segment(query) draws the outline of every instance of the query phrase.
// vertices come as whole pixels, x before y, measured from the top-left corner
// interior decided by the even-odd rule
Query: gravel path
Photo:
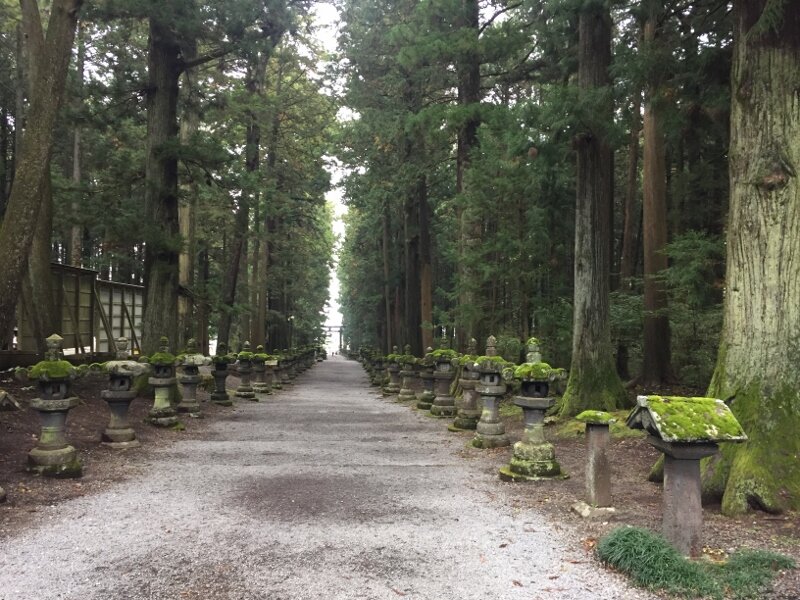
[[[457,456],[464,439],[445,433],[442,423],[413,413],[403,406],[377,400],[358,364],[335,357],[302,376],[293,387],[256,403],[240,403],[230,416],[213,424],[201,440],[183,440],[162,449],[143,450],[133,460],[148,463],[143,475],[99,493],[42,509],[37,525],[0,542],[0,600],[48,600],[56,598],[90,600],[186,599],[269,600],[351,599],[488,600],[555,598],[618,599],[650,597],[594,565],[571,539],[535,513],[514,511],[503,502],[503,486],[494,476]]]

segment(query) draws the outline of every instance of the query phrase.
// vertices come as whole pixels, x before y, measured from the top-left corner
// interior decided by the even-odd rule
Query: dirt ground
[[[38,508],[96,492],[136,476],[144,468],[147,449],[168,444],[175,440],[202,436],[205,428],[219,413],[231,410],[203,401],[204,419],[184,418],[185,431],[159,429],[143,423],[152,400],[138,397],[131,406],[130,421],[143,445],[143,449],[119,451],[100,445],[100,437],[108,418],[108,409],[99,392],[106,387],[106,379],[95,374],[76,381],[72,390],[83,402],[69,413],[66,434],[84,462],[84,476],[79,479],[52,480],[34,476],[24,471],[27,452],[34,446],[39,432],[38,415],[30,410],[0,412],[0,484],[6,491],[9,499],[0,506],[0,537],[5,537],[35,521]],[[590,552],[600,537],[621,524],[641,526],[659,531],[661,512],[661,490],[659,485],[647,481],[647,473],[659,454],[640,437],[613,439],[610,456],[614,471],[613,494],[617,513],[607,521],[582,520],[569,509],[572,504],[583,498],[585,449],[583,436],[559,438],[554,435],[555,427],[548,427],[548,434],[556,449],[557,458],[570,478],[564,481],[540,482],[533,484],[497,483],[511,488],[515,508],[521,511],[532,508],[544,511],[555,520],[576,528],[586,551]],[[772,550],[792,556],[800,565],[800,514],[773,515],[755,512],[733,519],[722,516],[718,506],[706,506],[704,539],[709,557],[723,556],[743,547]],[[442,435],[461,435],[466,443],[461,455],[483,469],[497,469],[509,459],[509,449],[479,450],[468,447],[469,433],[452,434],[444,431]],[[780,574],[769,600],[800,600],[800,573],[799,569]],[[35,395],[34,385],[19,383],[7,373],[0,376],[0,385],[25,406]],[[522,430],[521,416],[515,415],[504,419],[512,441],[518,439]],[[207,392],[198,390],[200,400],[208,400]],[[228,387],[236,383],[229,377]]]

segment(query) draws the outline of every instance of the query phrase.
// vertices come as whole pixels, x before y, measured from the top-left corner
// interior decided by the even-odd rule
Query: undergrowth
[[[719,563],[692,561],[682,556],[663,538],[645,529],[630,527],[622,527],[611,532],[600,541],[597,548],[598,557],[610,566],[629,575],[636,585],[653,590],[662,590],[679,597],[746,600],[761,598],[777,570],[795,568],[795,563],[791,558],[777,553],[755,550],[741,550],[731,555],[727,562]]]

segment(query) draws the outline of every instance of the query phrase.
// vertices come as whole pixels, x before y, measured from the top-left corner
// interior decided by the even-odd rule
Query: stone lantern
[[[273,389],[278,389],[276,386],[276,369],[278,365],[278,356],[274,355],[266,355],[267,357],[264,363],[265,369],[265,384],[269,390],[267,393],[271,394]]]
[[[109,404],[110,416],[110,421],[102,436],[103,443],[113,448],[122,449],[140,446],[134,430],[130,425],[127,418],[131,402],[135,399],[137,394],[134,388],[134,379],[146,373],[149,369],[148,365],[130,359],[129,346],[129,340],[125,337],[121,337],[116,342],[117,354],[116,359],[105,363],[104,368],[109,376],[109,389],[101,391],[101,397]]]
[[[546,441],[544,433],[544,419],[546,411],[554,406],[556,400],[549,396],[549,389],[552,382],[562,377],[563,371],[559,369],[554,369],[542,361],[538,349],[538,343],[533,344],[529,339],[527,358],[528,362],[514,368],[513,376],[521,381],[520,395],[514,398],[514,404],[522,408],[524,421],[524,431],[521,441],[514,444],[512,457],[509,465],[500,469],[500,478],[509,481],[532,481],[536,480],[566,478],[555,458],[555,451],[553,445]]]
[[[499,415],[499,404],[506,391],[506,384],[502,377],[502,372],[506,365],[505,361],[496,354],[496,337],[490,336],[487,341],[486,348],[486,355],[478,358],[475,362],[475,367],[480,376],[475,388],[481,399],[483,407],[480,419],[476,427],[476,434],[471,443],[476,448],[490,448],[508,446],[510,441],[505,431],[505,427]]]
[[[159,351],[145,359],[151,365],[151,375],[147,382],[154,388],[154,403],[148,415],[147,421],[154,425],[164,427],[171,427],[179,424],[177,413],[170,400],[172,390],[176,384],[175,370],[177,359],[169,350],[169,339],[163,335],[160,339]]]
[[[389,383],[383,388],[383,396],[390,396],[398,394],[400,390],[400,371],[401,369],[399,360],[401,356],[397,346],[393,346],[392,353],[386,357],[388,363],[386,367],[386,371],[388,374]]]
[[[430,408],[430,416],[444,418],[454,417],[456,413],[455,400],[449,391],[457,373],[455,368],[459,356],[457,352],[442,346],[431,354],[435,364],[433,375],[435,395]]]
[[[238,363],[238,371],[240,378],[240,384],[235,393],[236,397],[258,402],[251,384],[252,362],[253,354],[250,349],[250,345],[249,341],[245,341],[241,352],[237,355]]]
[[[665,397],[654,395],[638,397],[636,406],[628,416],[626,423],[631,428],[645,430],[648,434],[647,441],[664,454],[664,469],[662,534],[680,552],[691,557],[698,556],[701,550],[702,518],[700,461],[704,458],[714,455],[722,442],[743,442],[748,439],[741,426],[729,408],[722,400],[710,398]]]
[[[399,392],[398,400],[404,402],[416,400],[416,395],[413,386],[413,380],[415,376],[414,366],[415,368],[416,359],[411,353],[411,345],[405,345],[404,352],[400,360],[401,367],[400,375],[402,379],[402,386]]]
[[[202,366],[206,366],[211,364],[211,359],[198,352],[197,341],[193,338],[187,342],[186,353],[179,357],[178,365],[181,369],[178,380],[182,387],[182,398],[177,407],[178,412],[182,413],[186,413],[195,418],[202,417],[200,404],[197,398],[197,387],[201,380],[199,369]]]
[[[461,399],[456,401],[457,415],[452,425],[447,428],[451,431],[475,430],[481,414],[480,397],[475,387],[479,380],[479,373],[476,369],[475,361],[477,357],[477,341],[472,337],[467,348],[467,354],[459,359],[461,370],[459,380],[459,385],[462,391]]]
[[[253,389],[256,394],[272,394],[271,387],[266,380],[266,361],[270,359],[270,356],[264,352],[264,347],[260,345],[256,347],[256,352],[253,356],[253,369],[255,380],[252,385]]]
[[[28,371],[29,378],[37,380],[40,396],[30,401],[30,406],[40,414],[41,430],[37,445],[28,453],[28,470],[46,476],[65,478],[80,477],[82,473],[82,465],[75,448],[69,444],[65,436],[65,426],[68,412],[78,404],[78,398],[70,395],[71,381],[77,376],[77,371],[72,364],[64,360],[61,348],[63,338],[54,333],[46,339],[47,347],[44,360],[31,367]]]
[[[284,356],[277,349],[273,349],[272,356],[274,357],[275,363],[273,367],[273,378],[271,386],[273,390],[279,390],[283,388],[283,376],[284,364],[283,366]]]
[[[419,376],[422,384],[422,390],[417,396],[417,401],[416,408],[420,410],[429,410],[435,397],[434,388],[434,374],[435,362],[432,356],[433,350],[431,347],[427,347],[425,356],[421,359],[419,364],[420,368],[420,372]]]
[[[284,387],[292,384],[292,376],[293,354],[288,349],[284,349],[281,354],[280,365],[281,366],[280,373],[280,382]]]
[[[216,354],[211,359],[213,364],[212,375],[214,379],[215,388],[210,397],[213,403],[222,406],[232,406],[233,404],[227,392],[226,383],[227,377],[229,373],[228,365],[235,360],[235,357],[229,354],[227,346],[223,341],[217,344]]]

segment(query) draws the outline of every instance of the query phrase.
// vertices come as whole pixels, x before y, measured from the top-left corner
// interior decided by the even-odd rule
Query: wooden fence
[[[112,340],[125,336],[131,341],[131,348],[135,355],[139,353],[145,288],[141,286],[98,280],[96,271],[52,263],[53,290],[57,315],[60,307],[60,325],[57,331],[64,339],[64,355],[95,355],[112,354],[115,350]],[[15,343],[11,349],[0,351],[0,367],[29,363],[37,357],[37,344],[30,326],[28,312],[36,307],[19,306],[17,312],[17,329]]]

